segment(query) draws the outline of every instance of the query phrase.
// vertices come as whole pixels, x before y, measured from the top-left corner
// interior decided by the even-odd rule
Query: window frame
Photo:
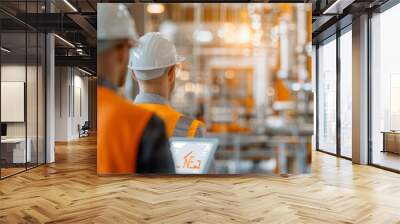
[[[340,106],[341,102],[340,91],[341,78],[340,53],[340,41],[341,36],[347,33],[352,31],[352,23],[350,22],[343,27],[336,26],[336,32],[332,34],[324,39],[319,41],[316,45],[316,58],[315,60],[316,64],[316,68],[315,72],[316,76],[316,106],[315,110],[316,114],[316,151],[322,152],[331,155],[346,159],[351,161],[352,158],[342,155],[341,151],[341,129]],[[319,115],[319,96],[320,98],[319,91],[320,90],[319,83],[320,76],[319,72],[320,60],[319,49],[321,44],[325,44],[331,41],[336,41],[336,62],[335,60],[336,68],[336,153],[328,152],[329,151],[320,148],[319,137],[320,134],[319,125],[320,120]],[[348,17],[343,19],[348,21]]]

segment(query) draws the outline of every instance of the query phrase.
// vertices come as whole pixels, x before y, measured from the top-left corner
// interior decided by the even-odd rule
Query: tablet
[[[218,145],[218,139],[206,138],[181,138],[176,137],[170,139],[171,146],[170,148],[173,159],[175,165],[175,169],[177,174],[207,174],[210,166],[214,158],[214,155]]]

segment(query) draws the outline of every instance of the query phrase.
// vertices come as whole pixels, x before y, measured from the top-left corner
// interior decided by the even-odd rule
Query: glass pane
[[[28,143],[28,150],[26,150],[26,131],[25,108],[26,74],[27,67],[26,64],[26,32],[21,32],[19,33],[1,33],[1,44],[2,48],[7,50],[1,50],[2,55],[1,60],[1,108],[2,136],[1,145],[2,173],[2,177],[8,176],[25,170],[26,160],[30,161],[30,148]]]
[[[371,82],[372,88],[372,144],[372,163],[393,169],[400,170],[400,118],[399,101],[398,97],[400,94],[400,64],[398,58],[398,52],[400,52],[400,45],[397,43],[400,38],[400,30],[392,27],[398,27],[398,21],[400,21],[400,5],[397,5],[392,8],[380,14],[378,14],[372,18],[372,60],[372,78]]]
[[[340,62],[341,66],[340,89],[340,109],[341,131],[341,155],[347,157],[352,158],[352,32],[350,31],[340,36]]]
[[[44,78],[45,50],[45,36],[28,27],[22,22],[8,16],[0,12],[0,18],[7,18],[7,23],[1,24],[1,84],[2,104],[1,102],[2,140],[0,151],[0,156],[1,178],[6,176],[22,171],[45,161],[44,140],[45,112],[44,107],[45,91]],[[45,9],[45,0],[40,1],[1,1],[0,6],[7,11],[19,16],[24,16],[24,13],[42,13]],[[34,15],[32,19],[38,19]]]
[[[27,114],[27,139],[28,147],[27,149],[31,151],[30,156],[30,160],[28,160],[27,167],[29,168],[37,166],[38,162],[38,96],[38,34],[35,30],[27,29],[27,78],[26,83],[27,89],[26,100],[27,108],[26,106]],[[37,0],[32,2],[27,2],[26,13],[38,13],[39,7]],[[39,18],[35,15],[31,20],[36,20]],[[31,21],[36,22],[38,21]]]
[[[38,100],[38,90],[37,85],[38,77],[38,69],[37,65],[38,61],[38,48],[37,50],[38,42],[38,37],[36,31],[31,33],[27,33],[27,54],[28,52],[27,59],[27,93],[26,97],[27,107],[27,141],[29,145],[27,148],[31,150],[30,157],[32,157],[28,161],[28,167],[32,167],[37,165],[38,155],[37,151],[38,149],[37,137],[38,127],[37,119],[38,113],[38,106],[37,108]]]
[[[38,36],[38,93],[38,148],[38,163],[41,164],[45,163],[45,59],[46,55],[45,48],[45,35],[40,33]]]
[[[318,146],[320,150],[326,151],[332,153],[336,153],[336,40],[332,40],[332,41],[320,46],[318,51],[319,61],[318,60],[319,65],[318,90],[319,94],[318,101],[319,112],[318,133]]]
[[[317,73],[316,69],[317,57],[317,50],[316,45],[313,45],[312,48],[312,75],[313,93],[313,99],[317,99],[316,92],[316,77]],[[313,130],[312,145],[312,149],[315,150],[316,150],[316,145],[317,127],[317,112],[316,108],[317,102],[315,101],[317,100],[313,101],[313,109],[314,107],[313,116]]]

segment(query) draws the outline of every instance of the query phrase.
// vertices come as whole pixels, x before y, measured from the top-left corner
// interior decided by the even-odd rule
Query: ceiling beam
[[[79,26],[81,27],[83,31],[84,31],[89,35],[90,39],[96,39],[97,33],[96,28],[95,28],[88,22],[86,18],[79,14],[68,14],[67,16]],[[95,40],[94,42],[96,42]],[[95,43],[94,45],[96,45]]]
[[[53,32],[76,31],[80,31],[83,29],[79,25],[74,22],[68,15],[69,14],[55,13],[18,13],[16,16],[18,19],[31,26],[43,32]]]
[[[92,71],[96,71],[97,61],[96,63],[96,58],[92,56],[55,56],[55,65],[57,66],[61,66],[80,67],[86,67],[92,70]]]
[[[331,3],[323,12],[323,14],[342,14],[344,10],[345,9],[355,1],[356,0],[337,0]]]

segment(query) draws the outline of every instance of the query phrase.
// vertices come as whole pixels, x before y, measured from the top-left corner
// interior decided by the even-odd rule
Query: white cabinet
[[[32,160],[32,155],[31,150],[32,146],[32,142],[30,138],[29,137],[25,143],[25,138],[9,138],[5,139],[1,140],[2,147],[2,151],[5,155],[1,157],[6,160],[7,163],[20,163],[31,162]],[[25,150],[25,144],[27,144],[26,151]]]

